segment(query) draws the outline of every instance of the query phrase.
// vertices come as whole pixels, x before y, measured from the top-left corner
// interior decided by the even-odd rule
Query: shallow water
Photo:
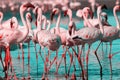
[[[12,46],[13,50],[11,50],[11,52],[13,64],[17,77],[20,78],[24,76],[27,77],[28,73],[28,57],[27,59],[28,51],[27,45],[25,42],[24,47],[24,69],[24,73],[23,75],[22,63],[22,59],[18,60],[17,58],[18,54],[18,50],[16,46]],[[42,76],[44,71],[44,64],[39,54],[38,55],[38,74],[37,72],[36,57],[33,43],[31,41],[30,46],[30,74],[33,80],[40,79],[41,79]],[[92,46],[89,58],[89,80],[99,80],[101,79],[99,71],[99,65],[95,56],[93,52],[97,46],[99,41],[97,42],[95,42]],[[102,44],[100,47],[98,51],[98,54],[103,67],[103,75],[102,80],[110,80],[109,59],[108,61],[109,43],[106,50],[106,45],[104,42],[103,47],[104,54],[102,51]],[[56,76],[54,75],[56,67],[55,68],[55,64],[53,64],[50,70],[48,75],[45,77],[47,77],[51,80],[58,78],[58,80],[66,80],[64,76],[65,73],[64,68],[64,62],[61,63],[63,64],[61,64],[58,72],[59,72],[58,76]],[[113,71],[113,80],[120,80],[120,54],[116,54],[112,59]],[[118,51],[120,51],[120,45],[119,40],[115,40],[113,43],[112,53],[114,53]],[[76,63],[75,65],[76,67],[75,75],[76,74],[78,80],[82,79],[81,78],[80,73],[81,75],[81,69],[79,67],[79,62],[78,64],[77,59],[74,59]],[[108,21],[111,25],[115,26],[116,24],[111,10],[110,10],[106,13],[108,13]],[[79,19],[75,17],[75,12],[74,14],[74,18],[77,28],[82,28],[83,24],[82,23],[81,25],[82,21],[79,21]],[[68,19],[67,18],[63,18],[61,22],[61,27],[67,28]],[[60,47],[58,55],[59,56],[58,58],[60,61],[61,55],[63,52],[62,47]],[[69,67],[70,63],[70,59],[68,53],[67,54],[67,67]],[[12,14],[6,14],[3,16],[5,16],[4,21],[12,16]],[[0,65],[0,76],[4,76],[3,70],[1,64]],[[54,55],[55,57],[55,52],[51,52],[50,59],[53,59]],[[74,70],[73,65],[71,68],[70,74],[71,76]],[[37,45],[37,52],[39,49],[39,45]],[[20,50],[20,57],[22,57],[22,53]],[[86,46],[84,54],[86,51],[87,53],[87,48]],[[2,52],[2,56],[4,57],[4,52]],[[42,56],[44,56],[43,50],[42,52]],[[49,14],[46,14],[48,17],[49,19]],[[21,23],[23,22],[19,21],[20,24],[23,24]],[[47,54],[47,49],[45,49],[45,50]],[[19,17],[19,15],[14,15],[17,16]],[[52,26],[52,27],[56,24],[50,26]],[[73,51],[71,50],[70,50],[71,52]],[[86,54],[82,55],[85,56],[85,55]],[[119,17],[120,19],[120,14]],[[55,21],[54,22],[55,24]]]

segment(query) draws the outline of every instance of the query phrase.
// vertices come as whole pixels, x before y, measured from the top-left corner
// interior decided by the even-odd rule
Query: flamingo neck
[[[24,40],[27,36],[29,32],[28,26],[23,16],[23,12],[20,11],[21,19],[24,26],[25,27],[24,30],[20,30],[22,31],[22,37],[21,35],[20,39],[18,39],[17,43],[24,41]]]
[[[56,27],[58,31],[59,34],[60,32],[60,28],[59,27],[60,25],[61,13],[59,12],[56,24]]]
[[[37,31],[42,30],[42,25],[41,27],[42,19],[42,11],[39,7],[38,11],[37,15],[38,13],[37,20]]]
[[[30,21],[26,18],[26,21],[28,26],[28,30],[31,31],[32,29]]]
[[[116,10],[113,10],[114,17],[116,21],[116,25],[119,30],[120,28],[120,23],[118,17],[116,13]]]
[[[89,22],[87,17],[82,13],[83,17],[84,20],[88,27],[92,28],[93,27],[91,23]]]
[[[103,34],[104,34],[104,30],[103,25],[101,20],[102,20],[100,15],[101,13],[100,11],[100,14],[97,10],[97,15],[99,23],[100,30],[102,33]]]
[[[48,25],[47,30],[51,30],[50,29],[51,24],[50,21],[47,21],[47,22]]]
[[[45,31],[47,24],[46,26],[47,22],[46,18],[44,18],[43,21],[44,21],[43,24],[43,28]]]
[[[0,26],[2,24],[3,16],[3,14],[0,19]]]

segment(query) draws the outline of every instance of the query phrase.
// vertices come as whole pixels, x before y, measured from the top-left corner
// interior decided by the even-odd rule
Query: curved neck
[[[104,34],[104,30],[103,25],[101,19],[102,21],[100,14],[102,13],[97,11],[97,15],[99,23],[100,31],[101,29],[102,34]]]
[[[27,17],[26,20],[28,26],[28,30],[31,31],[32,29],[30,21],[29,21]]]
[[[60,34],[60,28],[59,27],[60,25],[61,13],[59,12],[56,24],[56,27],[58,30]]]
[[[89,22],[87,17],[83,14],[83,13],[82,11],[83,18],[87,25],[87,26],[92,28],[93,27],[91,23]]]
[[[0,26],[2,24],[3,16],[3,14],[0,19]]]
[[[50,21],[47,20],[47,24],[48,24],[47,30],[51,30],[50,29],[51,24]]]
[[[47,24],[46,26],[47,22],[47,21],[45,17],[44,16],[43,22],[44,20],[43,24],[43,28],[45,31]]]
[[[27,36],[29,32],[28,26],[23,16],[23,12],[21,11],[20,10],[20,15],[24,26],[24,30],[20,30],[22,35],[20,38],[21,39],[18,39],[17,43],[21,42],[25,41],[24,40]]]
[[[116,13],[116,10],[113,10],[114,17],[116,21],[116,25],[119,30],[120,28],[120,23],[118,17]]]
[[[39,7],[38,9],[38,11],[37,16],[38,14],[37,19],[37,30],[42,30],[42,25],[41,27],[42,19],[42,11]]]
[[[20,10],[20,14],[23,25],[27,28],[28,27],[25,20],[23,16],[25,15],[22,13],[25,13]]]

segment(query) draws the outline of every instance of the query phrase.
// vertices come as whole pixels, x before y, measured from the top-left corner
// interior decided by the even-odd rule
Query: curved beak
[[[29,8],[30,7],[31,8],[35,8],[35,6],[29,2],[28,2],[23,6]]]
[[[55,14],[56,10],[55,11],[54,10],[50,16],[51,18],[51,21],[53,21],[53,18]]]
[[[101,5],[101,9],[107,9],[107,6],[105,5]]]
[[[68,11],[69,10],[65,10],[64,12],[64,16],[66,16]]]

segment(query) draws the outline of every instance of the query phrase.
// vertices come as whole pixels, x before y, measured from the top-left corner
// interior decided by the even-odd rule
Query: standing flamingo
[[[37,37],[36,35],[37,39],[37,40],[42,48],[46,47],[50,50],[54,51],[58,52],[57,51],[59,48],[61,44],[61,38],[57,35],[53,33],[50,32],[50,30],[45,30],[41,28],[40,29],[37,33]],[[39,19],[38,22],[37,22],[40,28]],[[58,53],[56,53],[56,57],[58,57],[57,54]],[[39,7],[38,10],[39,12]],[[44,63],[46,64],[46,62]],[[46,65],[44,66],[46,67]],[[39,16],[39,15],[38,14],[38,16]],[[44,26],[45,28],[45,25]],[[44,37],[43,38],[43,36],[44,36]],[[57,62],[57,61],[56,60],[56,62]]]
[[[78,13],[82,15],[80,16],[83,16],[84,20],[90,25],[88,26],[91,26],[91,28],[89,27],[83,28],[77,31],[76,32],[74,38],[73,36],[74,41],[76,39],[77,41],[78,39],[80,43],[81,42],[83,45],[85,43],[86,44],[87,42],[88,46],[88,51],[86,55],[86,61],[87,75],[86,73],[87,77],[87,80],[88,80],[88,64],[89,56],[90,48],[92,44],[93,43],[97,41],[102,39],[104,31],[102,26],[100,26],[100,29],[99,29],[92,27],[92,26],[87,19],[85,15],[87,13],[85,12],[84,11],[88,11],[88,13],[92,13],[90,12],[90,8],[86,7],[83,9],[83,11],[82,10],[78,10]],[[100,73],[102,73],[102,66],[96,52],[99,46],[98,46],[95,51],[95,54],[99,63],[100,67]],[[100,10],[101,11],[100,9],[103,8],[104,8],[104,6],[100,6],[100,8],[99,10],[98,8],[98,14],[97,12],[98,15],[98,19],[100,14],[101,14]]]
[[[20,30],[20,29],[13,30],[9,29],[2,29],[1,32],[4,38],[5,35],[5,40],[6,38],[5,43],[7,43],[8,45],[5,58],[5,69],[9,66],[9,62],[11,62],[10,58],[12,57],[10,57],[9,44],[14,44],[15,44],[23,42],[26,37],[28,33],[28,27],[25,20],[24,20],[23,16],[23,12],[29,7],[34,8],[34,6],[30,3],[27,3],[23,4],[20,8],[20,13],[22,21],[25,26],[25,29]],[[13,36],[15,37],[10,37]]]
[[[103,26],[104,28],[104,33],[103,37],[102,42],[109,42],[110,44],[109,58],[110,62],[110,71],[112,76],[112,74],[112,63],[111,59],[113,55],[111,54],[112,46],[112,41],[118,39],[119,38],[119,34],[120,30],[119,32],[120,27],[120,23],[118,18],[116,14],[117,11],[120,10],[120,6],[118,5],[117,5],[113,8],[113,12],[116,22],[117,26],[115,27],[109,26],[105,26],[100,22],[102,21],[99,22],[100,26]],[[111,78],[113,77],[111,76]]]

